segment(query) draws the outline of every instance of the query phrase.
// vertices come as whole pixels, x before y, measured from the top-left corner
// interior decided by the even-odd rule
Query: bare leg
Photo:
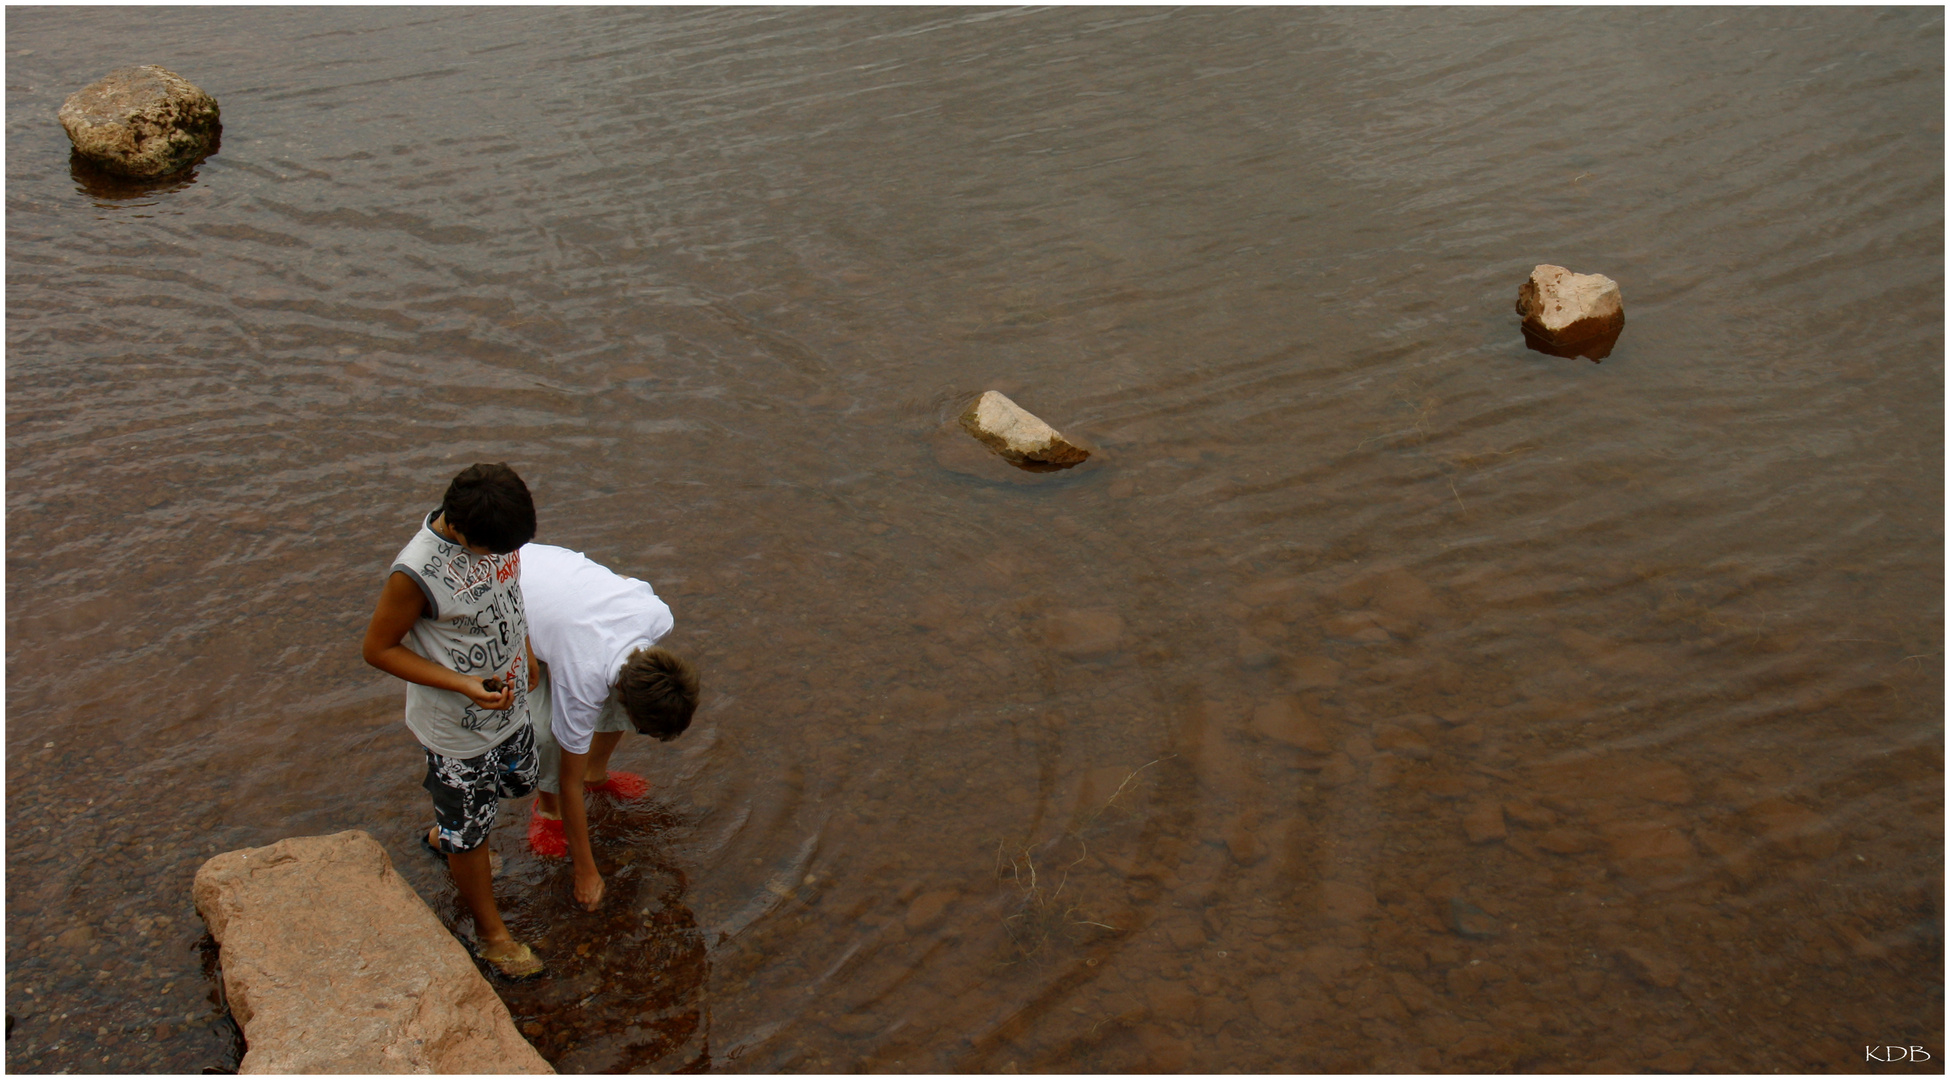
[[[609,758],[619,744],[624,733],[615,731],[593,733],[587,758],[588,762],[584,774],[584,783],[588,785],[601,784],[607,780]]]
[[[588,910],[596,910],[605,887],[594,861],[588,834],[583,785],[580,775],[586,772],[586,755],[569,753],[565,748],[562,753],[561,803],[565,838],[574,867],[574,892],[576,900]]]
[[[534,810],[537,815],[545,819],[555,820],[561,818],[561,806],[559,796],[554,793],[538,790]]]
[[[471,850],[447,855],[451,873],[463,902],[473,916],[477,937],[484,946],[512,942],[512,936],[501,919],[493,894],[489,846],[484,843]]]

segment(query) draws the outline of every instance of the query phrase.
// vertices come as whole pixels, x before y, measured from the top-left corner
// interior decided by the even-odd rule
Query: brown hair
[[[476,463],[455,476],[443,497],[442,512],[446,524],[458,530],[470,544],[481,545],[497,555],[513,552],[531,540],[536,532],[536,516],[531,495],[521,477],[505,463]]]
[[[699,698],[699,677],[693,665],[663,648],[636,649],[630,654],[618,677],[617,692],[625,711],[638,731],[664,741],[674,739],[688,728]]]

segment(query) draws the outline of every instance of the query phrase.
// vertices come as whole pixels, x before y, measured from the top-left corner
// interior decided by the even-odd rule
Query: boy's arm
[[[564,832],[574,867],[574,892],[576,900],[588,910],[596,910],[605,890],[604,883],[594,862],[587,827],[583,782],[588,753],[572,753],[564,747],[560,750],[559,797]]]
[[[497,710],[511,708],[514,700],[514,687],[505,687],[498,693],[487,693],[480,677],[464,675],[419,655],[404,645],[405,638],[425,610],[426,601],[417,584],[405,572],[395,571],[387,579],[363,641],[362,653],[366,663],[407,681],[464,694],[482,707]]]

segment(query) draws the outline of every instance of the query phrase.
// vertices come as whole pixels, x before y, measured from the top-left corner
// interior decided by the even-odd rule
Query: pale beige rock
[[[1066,439],[1047,423],[1022,408],[1000,392],[990,390],[982,394],[960,417],[961,426],[999,455],[1017,464],[1071,465],[1085,460],[1090,453]]]
[[[170,175],[191,165],[209,150],[219,131],[219,108],[215,99],[176,73],[152,64],[118,69],[69,96],[56,114],[78,154],[108,172],[135,179],[153,179]]]
[[[1624,322],[1621,293],[1616,282],[1602,275],[1573,273],[1561,266],[1540,263],[1519,290],[1515,311],[1524,319],[1523,330],[1553,345],[1570,345],[1622,330]]]
[[[248,1045],[240,1073],[550,1073],[554,1071],[515,1029],[507,1010],[459,943],[397,872],[384,849],[362,830],[287,839],[266,847],[226,852],[201,866],[192,886],[196,906],[219,945],[224,993]]]

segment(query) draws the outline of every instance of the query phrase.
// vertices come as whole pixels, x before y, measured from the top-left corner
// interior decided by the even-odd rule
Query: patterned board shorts
[[[432,795],[441,852],[451,854],[472,850],[485,842],[496,816],[499,798],[520,798],[535,791],[540,763],[530,728],[524,723],[515,734],[485,754],[465,759],[446,757],[424,748],[429,768],[422,786]]]

